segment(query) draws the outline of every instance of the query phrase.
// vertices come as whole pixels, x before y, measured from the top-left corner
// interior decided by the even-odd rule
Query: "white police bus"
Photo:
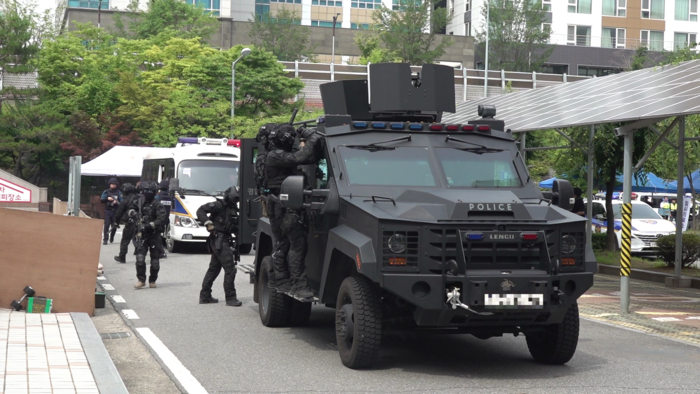
[[[176,177],[179,182],[179,191],[171,192],[174,201],[171,207],[169,227],[166,232],[166,244],[168,252],[177,252],[181,250],[184,243],[204,243],[209,234],[205,228],[197,223],[196,211],[202,205],[215,200],[214,195],[222,195],[226,188],[237,185],[240,155],[240,140],[187,137],[180,137],[175,148],[155,150],[146,156],[143,162],[141,181],[169,181]],[[241,253],[248,253],[252,245],[241,245]]]

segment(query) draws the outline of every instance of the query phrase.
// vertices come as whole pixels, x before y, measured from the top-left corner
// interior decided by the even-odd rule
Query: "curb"
[[[675,278],[674,275],[667,274],[653,271],[637,269],[632,268],[630,277],[633,279],[658,283],[665,284],[667,278]],[[620,267],[602,264],[598,264],[598,269],[597,273],[605,275],[618,276],[620,275]],[[687,276],[683,276],[680,278],[690,280],[690,288],[700,289],[700,278],[689,277]]]

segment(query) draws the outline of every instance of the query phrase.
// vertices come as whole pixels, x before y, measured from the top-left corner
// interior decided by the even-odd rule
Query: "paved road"
[[[224,304],[198,305],[198,294],[209,256],[203,253],[172,254],[161,262],[161,274],[157,289],[133,290],[136,281],[133,255],[129,255],[125,265],[112,260],[118,249],[117,243],[102,247],[101,260],[105,267],[105,282],[116,288],[107,294],[120,294],[127,302],[117,305],[118,310],[126,305],[140,317],[132,322],[135,326],[149,328],[192,374],[209,393],[256,392],[306,393],[311,392],[353,393],[360,392],[462,393],[466,391],[490,393],[533,393],[700,392],[700,376],[695,372],[700,361],[700,348],[590,321],[583,321],[578,352],[566,366],[544,366],[534,363],[528,353],[524,337],[493,338],[485,341],[466,335],[439,335],[410,338],[393,337],[385,339],[376,368],[368,371],[355,371],[343,367],[335,349],[333,310],[315,305],[309,327],[272,329],[261,325],[247,275],[239,275],[236,284],[243,306],[239,308],[228,307]],[[214,296],[223,299],[222,277],[215,282]],[[252,256],[244,256],[244,263],[252,263]]]

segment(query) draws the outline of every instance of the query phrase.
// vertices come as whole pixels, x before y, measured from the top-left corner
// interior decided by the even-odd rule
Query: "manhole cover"
[[[114,333],[101,333],[100,336],[104,339],[118,339],[127,338],[131,336],[131,334],[127,332],[116,332]]]

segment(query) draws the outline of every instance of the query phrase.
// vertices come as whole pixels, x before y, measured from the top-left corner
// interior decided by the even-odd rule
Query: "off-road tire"
[[[246,255],[250,253],[252,249],[252,244],[241,244],[239,250],[240,254],[242,255]]]
[[[571,360],[576,350],[579,336],[579,312],[577,304],[573,303],[567,310],[561,323],[548,326],[544,332],[534,332],[530,335],[526,335],[527,346],[534,360],[540,363],[556,365],[564,364]]]
[[[288,326],[290,320],[291,304],[292,298],[278,293],[269,287],[269,278],[272,273],[272,260],[270,256],[265,256],[261,263],[260,273],[258,277],[258,283],[260,295],[259,312],[262,324],[267,327],[284,327]]]
[[[343,364],[352,369],[368,368],[372,366],[378,356],[381,341],[382,323],[381,295],[379,289],[370,280],[363,276],[345,278],[340,287],[336,304],[336,337],[339,355]],[[348,318],[347,313],[350,309],[352,313],[352,340],[346,337],[344,321]],[[350,306],[344,308],[345,304]]]
[[[292,298],[289,326],[293,327],[297,327],[306,326],[308,323],[311,315],[312,303],[308,302],[301,302]]]

